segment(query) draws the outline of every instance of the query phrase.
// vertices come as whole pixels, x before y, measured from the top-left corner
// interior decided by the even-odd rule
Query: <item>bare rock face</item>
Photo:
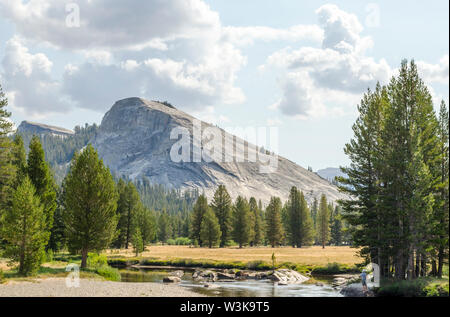
[[[267,203],[271,196],[277,196],[286,201],[291,186],[295,186],[304,193],[306,199],[310,202],[324,193],[330,201],[334,201],[344,197],[334,185],[315,174],[282,157],[277,158],[277,168],[271,173],[261,173],[259,162],[242,161],[242,159],[260,151],[254,146],[243,150],[236,148],[231,161],[214,158],[209,162],[203,159],[199,162],[192,162],[193,154],[199,141],[194,132],[194,122],[195,118],[173,107],[160,103],[137,98],[128,98],[116,102],[104,116],[97,135],[91,142],[105,162],[117,176],[123,175],[136,180],[146,178],[152,183],[183,190],[191,190],[196,189],[210,198],[219,185],[224,184],[234,200],[239,195],[261,199],[263,203]],[[170,139],[171,131],[177,128],[183,128],[190,132],[190,162],[175,162],[170,155],[172,147],[180,138]],[[223,138],[215,138],[211,141],[215,148],[224,145],[227,141],[240,139],[220,129]],[[200,122],[201,131],[213,127],[205,122]]]
[[[36,123],[28,121],[22,121],[17,130],[17,132],[26,132],[35,134],[40,135],[45,134],[49,134],[57,136],[61,136],[63,137],[72,135],[75,133],[71,130],[65,129],[66,128],[57,127],[39,123]]]

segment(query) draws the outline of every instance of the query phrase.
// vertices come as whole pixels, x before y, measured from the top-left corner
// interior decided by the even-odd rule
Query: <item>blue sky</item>
[[[449,28],[448,1],[328,1],[210,0],[138,1],[100,0],[93,3],[86,0],[72,1],[79,10],[79,25],[68,25],[66,20],[77,16],[77,12],[66,8],[64,1],[50,0],[11,1],[0,0],[0,81],[10,100],[10,109],[17,124],[26,119],[71,128],[78,124],[100,122],[103,115],[116,100],[132,96],[171,101],[180,109],[223,127],[277,125],[280,134],[279,153],[304,167],[312,166],[314,170],[331,166],[346,165],[348,161],[342,149],[352,136],[351,126],[356,117],[356,106],[363,92],[378,81],[385,83],[395,72],[402,58],[415,59],[425,81],[429,86],[436,102],[443,98],[448,104],[448,32]]]

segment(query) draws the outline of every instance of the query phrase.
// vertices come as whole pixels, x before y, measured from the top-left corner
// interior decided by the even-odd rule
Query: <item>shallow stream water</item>
[[[211,296],[232,297],[341,297],[338,291],[331,286],[332,277],[315,277],[315,280],[321,284],[313,283],[279,285],[269,280],[255,280],[233,281],[228,282],[224,281],[219,281],[212,283],[206,283],[210,287],[205,287],[205,283],[198,282],[192,279],[192,275],[193,271],[186,271],[186,269],[180,285],[200,294]],[[123,282],[151,282],[162,283],[163,278],[168,275],[173,270],[151,269],[124,269],[120,271]]]

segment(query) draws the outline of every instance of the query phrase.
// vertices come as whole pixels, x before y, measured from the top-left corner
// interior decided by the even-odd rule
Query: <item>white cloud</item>
[[[323,38],[323,30],[316,25],[298,25],[283,29],[279,29],[262,26],[238,27],[229,26],[223,28],[223,39],[232,43],[240,45],[245,45],[252,44],[256,41],[272,41],[276,40],[283,41],[292,41],[311,40],[317,42],[321,42]]]
[[[53,64],[43,53],[34,54],[30,53],[28,49],[18,37],[14,37],[6,42],[4,56],[2,63],[3,68],[2,79],[5,83],[5,89],[8,93],[10,104],[13,110],[21,112],[26,112],[33,116],[48,112],[65,112],[70,108],[70,104],[60,95],[60,83],[52,78],[51,73]]]
[[[431,64],[421,61],[417,62],[418,69],[425,82],[430,83],[428,84],[434,83],[438,83],[446,85],[450,84],[449,83],[449,55],[444,55],[440,60],[438,64]]]
[[[73,3],[79,6],[80,27],[67,27],[65,18],[71,13],[66,11],[66,2],[58,0],[32,0],[28,1],[6,0],[0,0],[0,8],[4,17],[13,21],[21,35],[32,40],[49,42],[57,47],[71,49],[106,48],[121,48],[147,44],[154,47],[156,38],[168,38],[182,36],[188,36],[219,25],[219,18],[217,13],[212,11],[202,0],[174,0],[170,1],[156,0],[149,0],[145,1],[137,0],[124,1],[120,0],[79,0]]]
[[[279,108],[284,114],[301,118],[324,115],[332,113],[344,113],[340,107],[342,103],[330,99],[330,95],[341,101],[355,100],[355,97],[369,87],[373,87],[377,81],[387,82],[393,71],[384,59],[377,62],[372,58],[365,55],[366,50],[372,45],[371,39],[359,36],[363,29],[356,16],[341,10],[336,5],[324,5],[316,11],[320,25],[324,31],[322,48],[302,47],[296,51],[289,47],[274,53],[268,57],[267,64],[281,67],[285,72],[281,81],[282,97],[273,107]],[[326,106],[333,102],[333,108]]]

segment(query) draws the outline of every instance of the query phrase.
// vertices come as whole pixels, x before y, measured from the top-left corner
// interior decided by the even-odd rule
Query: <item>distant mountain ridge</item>
[[[44,134],[49,134],[61,136],[69,136],[74,135],[74,131],[67,129],[63,128],[35,122],[27,121],[22,121],[17,130],[18,133],[22,133],[27,132],[25,133]]]
[[[50,149],[55,148],[53,143],[57,143],[59,149],[63,149],[64,155],[53,155],[52,166],[57,173],[60,181],[66,172],[72,152],[82,149],[86,144],[91,143],[115,176],[137,180],[146,179],[152,184],[161,184],[168,188],[184,190],[194,190],[205,194],[210,200],[219,184],[224,184],[234,200],[238,195],[260,199],[266,205],[272,196],[277,196],[286,202],[291,187],[295,186],[303,192],[307,201],[311,202],[324,193],[331,202],[346,197],[329,181],[283,157],[278,156],[276,170],[271,173],[261,173],[258,163],[236,160],[256,153],[258,149],[249,147],[243,152],[236,148],[232,161],[225,162],[218,160],[194,162],[174,162],[170,156],[171,149],[177,140],[169,138],[173,128],[183,128],[190,132],[191,141],[194,142],[193,125],[195,121],[200,123],[202,131],[212,126],[193,117],[169,104],[134,97],[117,101],[105,115],[100,126],[87,127],[73,134],[63,129],[41,124],[22,124],[18,132],[27,132],[30,136],[30,130],[36,129],[44,136],[40,139],[50,143],[46,148]],[[224,140],[236,140],[240,139],[222,130]],[[66,135],[66,138],[45,137],[45,133],[52,136]]]
[[[334,180],[336,176],[340,176],[344,177],[348,176],[339,169],[341,168],[328,167],[328,168],[317,170],[317,172],[316,173],[321,177],[330,181],[330,182]]]
[[[307,170],[281,156],[278,157],[278,167],[274,172],[265,174],[260,172],[258,164],[254,162],[237,162],[237,158],[254,154],[255,149],[248,148],[244,154],[236,149],[233,162],[226,162],[214,160],[209,163],[202,161],[197,163],[191,162],[173,162],[170,157],[170,151],[176,140],[170,140],[170,134],[173,128],[181,127],[191,131],[191,139],[193,143],[193,122],[195,118],[186,113],[166,104],[134,97],[117,101],[105,115],[95,137],[91,142],[105,162],[116,175],[122,175],[135,179],[146,178],[155,184],[163,184],[167,187],[192,190],[197,189],[211,198],[218,185],[225,184],[233,199],[240,195],[260,199],[266,203],[275,195],[287,201],[290,188],[295,186],[304,192],[305,198],[310,201],[324,193],[331,202],[344,197],[336,187],[314,173]],[[231,140],[234,136],[222,130],[224,140]],[[212,125],[201,121],[202,131]]]

